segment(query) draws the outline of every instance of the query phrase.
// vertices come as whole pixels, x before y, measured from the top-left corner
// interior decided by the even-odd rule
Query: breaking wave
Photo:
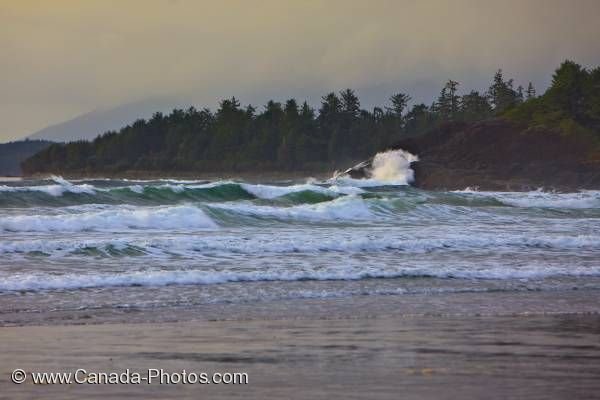
[[[212,204],[209,208],[255,217],[265,217],[277,219],[287,219],[301,221],[372,221],[376,219],[377,215],[367,200],[357,196],[347,196],[325,202],[321,202],[314,204],[304,204],[287,207],[264,205],[259,205],[249,202],[243,202]]]
[[[348,176],[340,176],[332,180],[322,182],[314,181],[298,184],[254,184],[227,180],[212,182],[167,180],[149,181],[109,181],[97,180],[86,182],[71,182],[59,177],[54,177],[46,184],[22,185],[21,181],[0,185],[0,208],[59,207],[93,204],[151,206],[185,204],[190,203],[225,204],[227,209],[230,203],[252,202],[257,206],[256,201],[264,200],[274,207],[296,205],[300,206],[331,202],[335,203],[345,197],[369,199],[382,191],[396,184],[405,188],[392,190],[390,198],[398,198],[409,203],[425,201],[434,204],[446,204],[452,206],[499,206],[523,208],[560,209],[570,210],[600,209],[600,191],[583,191],[572,193],[560,193],[539,191],[525,192],[481,192],[467,188],[461,191],[445,192],[431,192],[419,191],[406,186],[413,176],[409,165],[415,158],[409,152],[399,157],[398,151],[379,153],[373,161],[372,179],[355,179]],[[256,213],[292,215],[294,210],[275,211],[264,208],[257,209]]]
[[[73,255],[110,257],[131,256],[159,256],[169,258],[175,255],[194,259],[198,254],[221,253],[244,255],[277,254],[355,253],[380,252],[425,253],[439,251],[466,251],[493,248],[497,250],[526,249],[561,250],[600,250],[600,235],[584,235],[570,236],[564,235],[531,237],[524,235],[512,234],[499,237],[493,234],[473,236],[469,235],[453,234],[443,238],[414,238],[391,234],[387,236],[378,236],[325,239],[320,237],[303,236],[301,241],[296,237],[267,238],[260,235],[253,240],[242,239],[229,236],[178,236],[170,238],[124,239],[41,239],[0,243],[0,254],[25,254],[55,256]]]
[[[585,209],[600,208],[600,191],[585,190],[573,193],[565,193],[545,192],[541,190],[526,192],[481,192],[468,188],[464,190],[453,192],[470,197],[493,199],[505,205],[523,208],[544,208],[567,209]]]
[[[161,181],[139,182],[121,181],[119,185],[111,187],[96,186],[88,183],[75,184],[58,177],[54,177],[51,184],[42,185],[20,186],[0,185],[0,207],[60,206],[82,204],[173,204],[192,201],[207,202],[215,202],[258,199],[274,200],[279,198],[288,202],[307,203],[331,200],[339,196],[364,193],[364,191],[357,187],[331,185],[301,184],[286,186],[243,183],[231,181],[222,181],[207,183],[172,181],[167,182]]]
[[[75,305],[83,299],[93,306],[113,295],[113,289],[62,293],[58,292],[90,288],[114,288],[115,299],[127,292],[132,307],[154,299],[157,291],[133,290],[130,286],[188,285],[190,299],[200,292],[209,297],[234,287],[256,292],[256,298],[273,288],[281,292],[309,289],[327,296],[348,285],[342,282],[290,283],[301,281],[354,281],[357,296],[366,285],[371,293],[387,289],[403,291],[418,278],[418,285],[435,290],[452,290],[458,286],[481,291],[498,286],[525,288],[523,281],[547,280],[548,287],[594,289],[600,288],[600,190],[563,193],[536,191],[521,193],[468,190],[453,192],[432,192],[410,187],[412,155],[384,152],[374,159],[367,179],[340,177],[334,180],[261,184],[228,180],[210,182],[195,180],[98,180],[68,181],[58,177],[48,180],[7,181],[0,184],[0,291],[8,300],[0,311],[28,302],[17,291],[42,291],[29,297],[72,298]],[[229,282],[280,282],[286,283],[217,286]]]
[[[0,219],[0,231],[21,232],[51,232],[55,231],[66,232],[101,230],[146,229],[200,229],[217,228],[216,223],[199,208],[192,206],[177,206],[173,207],[140,208],[130,209],[123,208],[86,211],[82,212],[53,215],[25,215],[5,216]]]
[[[0,291],[60,290],[126,286],[206,285],[234,282],[297,281],[315,280],[320,281],[409,278],[452,278],[485,280],[490,279],[542,279],[552,277],[596,277],[600,276],[600,268],[582,268],[530,267],[526,269],[495,267],[476,269],[454,268],[416,268],[412,267],[380,268],[373,266],[355,267],[301,268],[293,270],[274,268],[265,268],[261,270],[216,270],[212,269],[158,270],[131,271],[122,273],[76,274],[53,275],[41,273],[31,274],[20,274],[0,280]]]
[[[0,192],[11,193],[36,192],[44,193],[48,195],[56,197],[68,192],[79,194],[83,193],[88,194],[95,194],[95,189],[92,185],[86,184],[76,185],[60,177],[52,177],[51,180],[53,183],[48,185],[28,186],[16,186],[0,185]]]

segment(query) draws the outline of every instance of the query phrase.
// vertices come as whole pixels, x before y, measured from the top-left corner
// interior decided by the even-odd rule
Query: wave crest
[[[148,229],[212,229],[217,227],[216,223],[199,208],[191,206],[177,206],[175,207],[164,207],[128,208],[97,210],[68,214],[50,215],[28,215],[6,216],[0,220],[0,231],[25,232],[51,232],[55,231],[68,232],[99,230]]]

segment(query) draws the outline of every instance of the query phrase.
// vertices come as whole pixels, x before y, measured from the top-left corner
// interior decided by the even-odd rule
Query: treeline
[[[150,120],[138,120],[116,132],[107,132],[90,142],[82,141],[52,145],[22,163],[24,172],[83,173],[135,171],[251,171],[281,169],[290,170],[315,170],[338,165],[365,158],[405,137],[424,133],[448,121],[472,122],[503,115],[531,123],[546,123],[567,118],[582,129],[598,129],[598,83],[599,69],[588,71],[574,63],[567,61],[556,71],[551,88],[542,97],[537,97],[532,84],[515,87],[512,79],[504,79],[501,69],[496,73],[486,93],[473,91],[459,96],[459,82],[449,80],[443,87],[438,98],[430,105],[418,104],[407,107],[411,100],[409,94],[399,93],[392,95],[387,106],[366,110],[361,108],[359,99],[351,89],[325,95],[318,110],[292,99],[282,103],[269,101],[261,112],[250,105],[243,108],[236,98],[222,100],[215,113],[208,109],[175,109],[168,116],[157,112]],[[547,107],[548,98],[557,103]],[[552,117],[544,116],[548,112],[554,113]]]
[[[589,135],[600,141],[600,67],[589,70],[572,61],[564,61],[554,74],[551,85],[544,95],[526,102],[518,107],[512,108],[505,113],[505,117],[523,122],[533,127],[541,126],[546,128],[558,130],[564,134],[576,134]]]

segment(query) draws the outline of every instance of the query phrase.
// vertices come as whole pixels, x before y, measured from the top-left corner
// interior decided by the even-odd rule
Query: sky
[[[93,110],[111,108],[125,103],[158,99],[214,108],[220,99],[235,95],[244,103],[261,105],[271,98],[282,101],[292,96],[316,105],[323,94],[348,87],[356,90],[366,108],[383,104],[392,92],[408,92],[415,101],[430,103],[447,79],[459,80],[462,90],[485,90],[498,67],[524,87],[531,80],[539,91],[548,86],[553,70],[567,57],[590,68],[600,65],[600,0],[472,0],[398,0],[248,1],[144,0],[51,0],[0,0],[0,142],[23,137],[37,130]]]

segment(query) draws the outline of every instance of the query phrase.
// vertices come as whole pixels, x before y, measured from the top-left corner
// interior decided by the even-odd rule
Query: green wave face
[[[25,181],[10,185],[0,185],[0,208],[11,209],[42,207],[57,208],[69,206],[104,205],[158,206],[165,205],[192,204],[211,208],[207,211],[232,223],[249,218],[253,220],[278,219],[301,220],[303,215],[318,218],[318,213],[329,214],[334,220],[342,207],[359,209],[363,207],[374,216],[405,215],[410,214],[416,218],[447,217],[451,214],[460,216],[493,210],[493,215],[564,215],[592,217],[600,214],[600,192],[585,192],[565,194],[549,193],[540,191],[523,193],[463,191],[451,192],[429,192],[406,186],[339,186],[333,182],[290,184],[257,184],[229,181],[206,182],[152,181],[107,181],[69,182],[58,178],[52,181]],[[338,203],[343,198],[360,199],[358,204]],[[295,208],[304,205],[314,207],[310,209]]]
[[[21,187],[14,190],[0,190],[0,208],[41,206],[56,207],[85,204],[119,204],[150,205],[173,204],[188,202],[215,202],[245,200],[255,199],[255,196],[243,189],[239,183],[225,183],[209,187],[188,187],[181,185],[138,185],[108,188],[92,188],[84,192],[70,191],[69,188],[53,190],[53,188],[41,186]]]
[[[309,190],[303,190],[303,191],[291,193],[278,198],[282,203],[297,204],[312,204],[329,201],[335,199],[335,196],[330,195],[317,192]]]

